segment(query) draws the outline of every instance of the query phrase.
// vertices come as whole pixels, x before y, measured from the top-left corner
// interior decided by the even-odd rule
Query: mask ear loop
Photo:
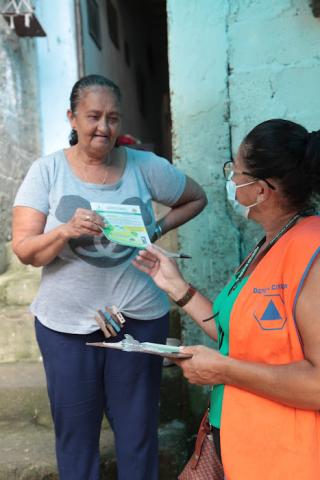
[[[244,184],[238,185],[236,185],[236,189],[239,188],[250,185],[259,181],[259,179],[255,180],[254,180],[250,182]]]
[[[252,204],[247,206],[242,206],[246,209],[245,214],[245,218],[248,218],[249,214],[251,208],[261,203],[263,203],[259,201],[257,201]],[[261,180],[259,179],[240,185],[236,185],[236,189],[239,188],[250,185],[251,184],[255,183]]]

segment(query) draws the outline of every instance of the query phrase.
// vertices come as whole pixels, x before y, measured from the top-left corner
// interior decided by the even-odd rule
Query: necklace
[[[107,169],[104,176],[101,182],[93,182],[88,179],[86,168],[87,166],[88,165],[84,164],[83,175],[85,177],[85,181],[88,183],[96,183],[104,185],[105,184],[109,174],[109,172]],[[110,155],[108,153],[107,160],[107,164],[109,164]]]
[[[265,242],[266,238],[265,235],[258,243],[254,249],[250,253],[244,263],[240,265],[235,274],[236,278],[235,282],[228,292],[228,296],[236,288],[243,278],[248,269],[257,255],[260,249]],[[269,242],[264,252],[268,252],[275,243],[292,227],[293,227],[298,220],[304,214],[298,213],[291,218]]]

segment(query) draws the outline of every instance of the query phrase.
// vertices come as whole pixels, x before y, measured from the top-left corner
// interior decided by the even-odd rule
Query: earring
[[[78,135],[76,129],[72,128],[72,129],[69,136],[69,144],[72,146],[77,144],[78,142]]]

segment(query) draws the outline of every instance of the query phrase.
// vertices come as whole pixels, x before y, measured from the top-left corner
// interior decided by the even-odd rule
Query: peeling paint
[[[37,101],[36,56],[34,42],[29,39],[20,39],[9,28],[1,16],[0,22],[0,126],[1,135],[0,140],[0,220],[1,224],[0,237],[0,248],[1,252],[4,241],[10,239],[11,231],[10,224],[12,203],[17,189],[31,162],[39,153],[39,127],[37,109]],[[0,254],[0,272],[4,267],[4,257]]]
[[[179,241],[185,250],[191,253],[195,263],[183,264],[184,275],[213,299],[230,274],[249,249],[260,239],[261,229],[252,223],[240,219],[233,214],[226,202],[225,187],[221,170],[223,163],[235,154],[245,134],[257,124],[269,118],[281,117],[288,118],[303,124],[310,130],[319,130],[320,97],[318,93],[320,74],[319,50],[320,38],[319,20],[313,17],[308,0],[226,0],[222,2],[207,0],[167,0],[170,85],[173,128],[174,162],[204,186],[209,198],[209,204],[206,210],[198,217],[179,229]],[[188,344],[208,341],[186,316],[183,320],[183,336]]]

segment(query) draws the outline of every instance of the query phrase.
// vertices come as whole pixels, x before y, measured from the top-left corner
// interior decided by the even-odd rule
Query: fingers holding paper
[[[226,358],[217,351],[211,348],[199,345],[197,346],[184,347],[180,350],[184,353],[189,353],[193,355],[190,359],[174,360],[175,363],[182,369],[184,377],[192,384],[201,385],[209,385],[224,384],[225,382],[224,373]]]
[[[102,217],[91,210],[88,209],[78,208],[70,220],[62,226],[67,234],[68,238],[78,238],[84,235],[97,236],[101,236],[101,230],[105,225]]]

